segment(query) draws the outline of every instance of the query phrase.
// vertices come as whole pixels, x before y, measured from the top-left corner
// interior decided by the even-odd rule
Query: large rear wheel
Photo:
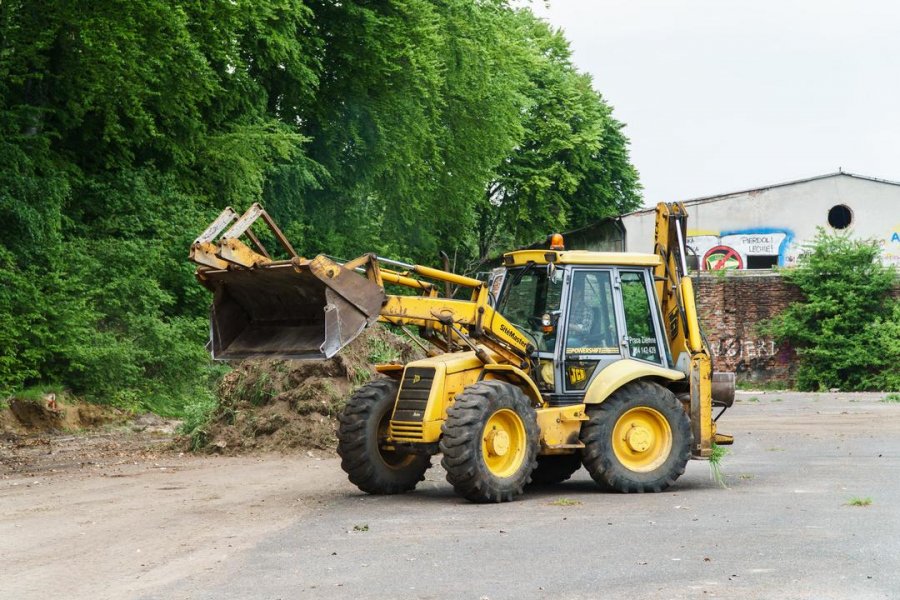
[[[648,381],[636,381],[623,386],[602,403],[587,408],[588,419],[582,430],[581,438],[584,445],[583,462],[590,475],[602,488],[623,492],[659,492],[669,487],[684,473],[686,464],[690,457],[691,431],[688,416],[672,392],[656,383]]]
[[[507,502],[521,494],[535,467],[539,443],[539,435],[535,410],[521,389],[506,382],[491,380],[474,383],[457,396],[455,402],[448,410],[440,446],[443,456],[442,465],[447,472],[447,479],[457,493],[474,502]]]
[[[348,400],[340,419],[338,435],[338,453],[342,459],[341,467],[348,475],[350,481],[363,491],[372,494],[396,494],[412,490],[423,477],[430,464],[430,456],[402,452],[384,445],[388,435],[388,426],[398,391],[398,382],[388,379],[381,379],[362,385]]]

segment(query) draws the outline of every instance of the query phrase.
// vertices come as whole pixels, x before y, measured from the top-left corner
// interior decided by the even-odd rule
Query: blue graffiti
[[[894,232],[891,238],[891,242],[900,242],[900,233],[898,233]]]
[[[784,266],[786,253],[790,245],[794,238],[794,232],[788,229],[768,228],[752,228],[737,230],[721,231],[718,236],[723,237],[733,235],[775,234],[784,234],[784,238],[779,246],[778,255],[778,266]]]

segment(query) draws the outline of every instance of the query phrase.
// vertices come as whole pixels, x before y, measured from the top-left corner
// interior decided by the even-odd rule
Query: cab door
[[[615,298],[615,271],[611,269],[574,268],[571,272],[563,324],[561,384],[562,402],[580,400],[594,374],[622,356]]]

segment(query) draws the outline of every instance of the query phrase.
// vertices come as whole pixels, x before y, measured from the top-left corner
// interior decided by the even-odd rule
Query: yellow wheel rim
[[[494,413],[488,420],[483,431],[482,442],[482,452],[486,466],[491,473],[498,477],[508,477],[514,474],[521,466],[525,457],[526,434],[524,424],[517,413],[509,409],[501,409]]]
[[[673,441],[672,431],[666,418],[657,410],[647,407],[636,407],[627,411],[618,419],[613,430],[612,445],[615,456],[624,467],[635,472],[649,472],[663,464],[671,453]]]

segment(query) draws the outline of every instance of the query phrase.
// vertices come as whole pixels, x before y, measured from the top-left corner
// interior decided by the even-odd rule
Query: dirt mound
[[[10,397],[4,401],[5,406],[0,412],[0,431],[15,434],[44,433],[70,431],[110,424],[123,423],[129,416],[126,412],[116,408],[75,402],[62,394],[46,393]]]
[[[337,417],[351,391],[376,376],[373,364],[412,360],[421,356],[414,344],[379,325],[370,328],[332,359],[316,361],[243,361],[224,377],[219,389],[219,402],[210,422],[201,433],[199,444],[209,451],[230,454],[252,450],[335,449]]]

